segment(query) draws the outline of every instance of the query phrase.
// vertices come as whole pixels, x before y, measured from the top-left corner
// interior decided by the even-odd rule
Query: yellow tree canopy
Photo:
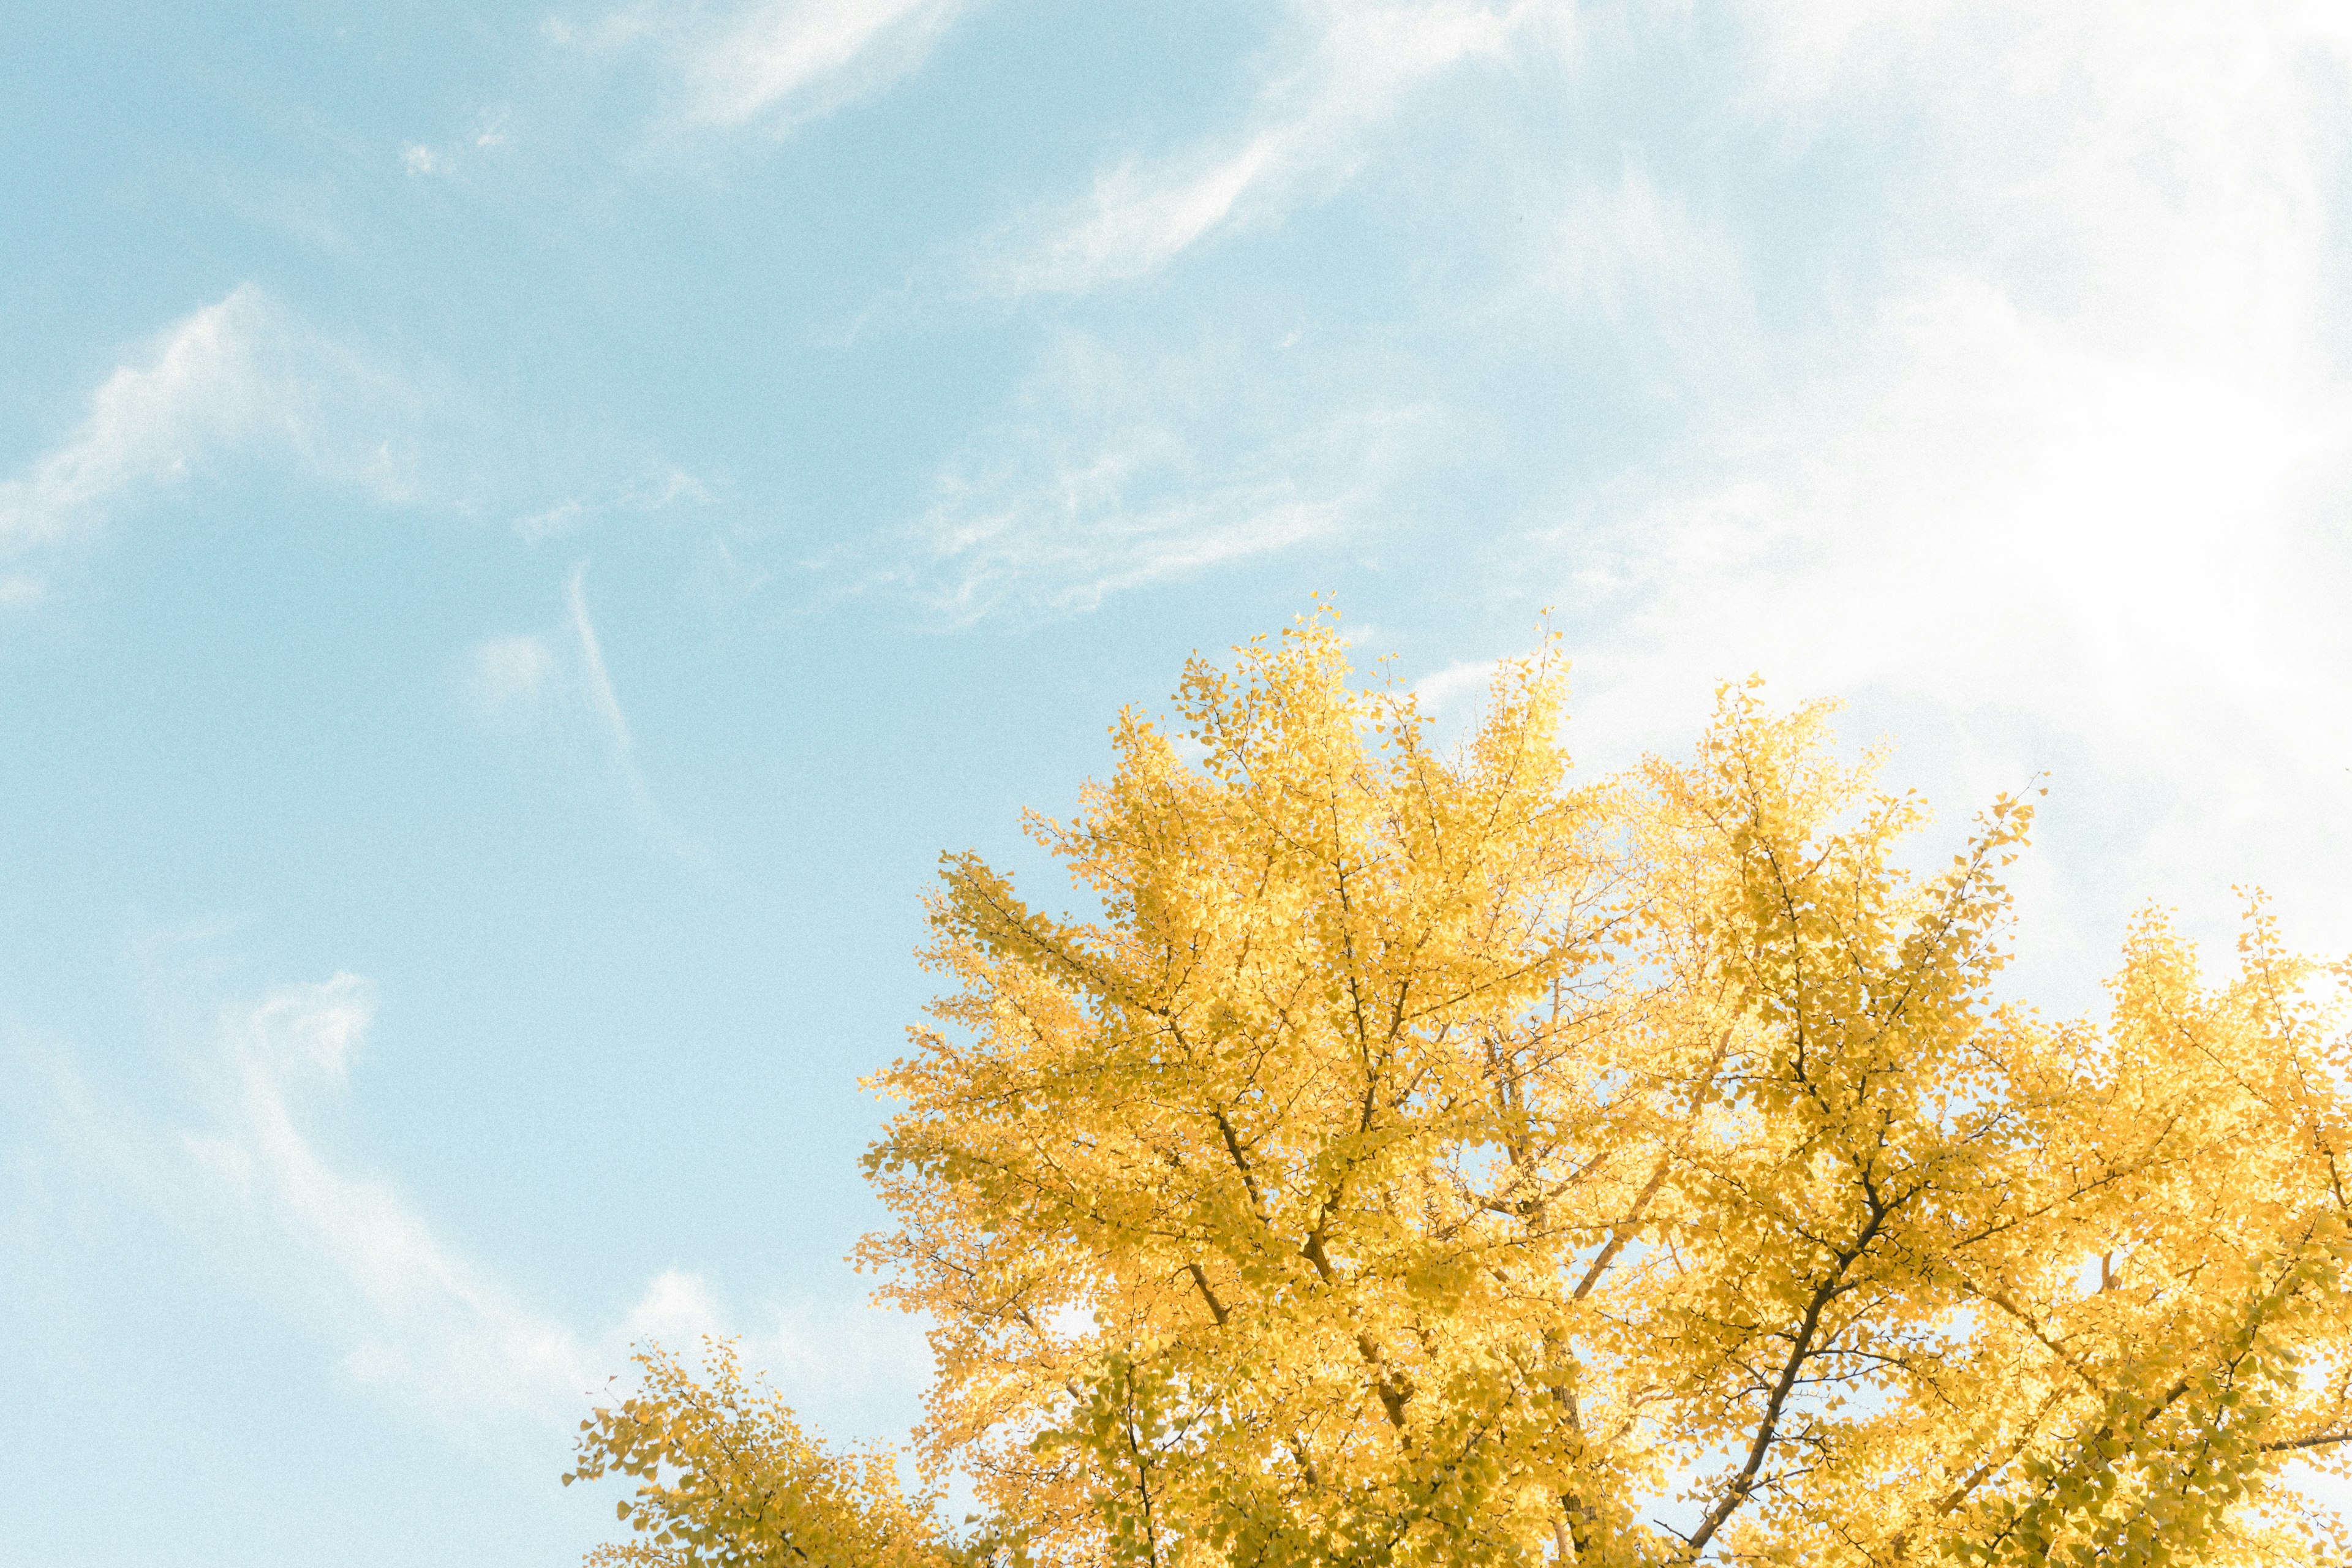
[[[990,1523],[958,1540],[878,1468],[851,1473],[772,1407],[743,1427],[774,1450],[758,1463],[646,1446],[646,1433],[703,1429],[752,1407],[728,1363],[709,1384],[661,1358],[647,1394],[588,1426],[583,1468],[638,1465],[642,1562],[914,1565],[986,1559],[1180,1568],[1517,1563],[2267,1563],[2343,1560],[2284,1472],[2349,1439],[2346,1037],[2321,1000],[2329,973],[2286,952],[2257,903],[2231,979],[2209,984],[2187,945],[2152,915],[2130,932],[2105,1026],[2049,1020],[1991,995],[2009,905],[2000,877],[2031,822],[2028,801],[1997,800],[1948,868],[1923,878],[1899,858],[1925,811],[1835,761],[1822,709],[1772,714],[1753,688],[1728,689],[1694,759],[1580,785],[1561,748],[1563,673],[1549,652],[1500,668],[1476,734],[1442,752],[1411,696],[1354,686],[1335,626],[1318,621],[1185,671],[1175,734],[1132,711],[1115,729],[1118,767],[1070,822],[1030,821],[1095,912],[1050,918],[973,855],[947,860],[927,958],[947,986],[910,1055],[868,1081],[899,1104],[866,1166],[899,1225],[861,1249],[888,1299],[930,1318],[939,1373],[917,1444],[928,1475],[968,1475]],[[705,1503],[734,1489],[786,1504]]]

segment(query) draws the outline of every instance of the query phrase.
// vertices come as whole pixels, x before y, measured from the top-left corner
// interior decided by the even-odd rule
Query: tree
[[[1443,753],[1411,694],[1355,687],[1334,625],[1315,620],[1184,672],[1179,739],[1132,710],[1115,728],[1118,766],[1069,822],[1029,819],[1097,914],[1049,918],[975,855],[949,857],[929,915],[943,994],[909,1055],[867,1081],[899,1105],[865,1164],[898,1225],[860,1248],[886,1299],[930,1317],[939,1373],[917,1447],[925,1475],[967,1474],[992,1523],[959,1539],[871,1458],[864,1479],[744,1394],[729,1361],[707,1384],[656,1352],[646,1392],[586,1426],[580,1473],[635,1468],[639,1563],[1249,1565],[1810,1563],[2267,1563],[2343,1560],[2330,1521],[2282,1480],[2291,1459],[2327,1462],[2352,1436],[2346,1037],[2320,993],[2345,974],[2289,955],[2258,900],[2249,908],[2235,975],[2214,984],[2158,914],[2130,931],[2105,1025],[2051,1020],[1994,995],[2010,909],[2001,878],[2032,823],[2029,799],[1999,799],[1948,868],[1919,877],[1898,858],[1926,811],[1835,760],[1823,708],[1774,714],[1754,685],[1727,689],[1696,757],[1580,785],[1561,748],[1563,671],[1552,650],[1500,668],[1475,736]],[[732,1448],[663,1436],[730,1429]]]

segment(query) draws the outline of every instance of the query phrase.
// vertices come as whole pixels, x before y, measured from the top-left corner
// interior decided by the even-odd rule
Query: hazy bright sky
[[[1896,738],[1894,779],[1937,800],[1952,833],[1993,793],[2050,775],[2039,848],[2022,868],[2021,992],[2085,1008],[2133,908],[2161,900],[2225,953],[2234,883],[2263,882],[2301,944],[2352,949],[2352,7],[2335,0],[1649,4],[949,0],[11,5],[0,60],[0,1557],[30,1564],[563,1564],[611,1525],[611,1492],[559,1489],[572,1422],[638,1335],[735,1331],[804,1411],[839,1435],[902,1431],[927,1369],[913,1330],[871,1310],[842,1255],[877,1215],[855,1171],[880,1110],[855,1086],[919,1015],[919,901],[939,851],[976,847],[1029,872],[1019,809],[1066,813],[1119,705],[1162,697],[1190,649],[1217,650],[1335,595],[1359,640],[1459,725],[1494,658],[1531,646],[1546,605],[1578,663],[1572,745],[1597,769],[1690,741],[1720,679],[1762,671],[1781,697],[1843,694],[1851,739]]]

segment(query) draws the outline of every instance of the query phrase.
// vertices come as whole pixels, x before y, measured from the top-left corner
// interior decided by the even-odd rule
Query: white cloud
[[[618,11],[583,33],[558,25],[551,29],[559,43],[578,43],[599,52],[650,51],[667,80],[671,112],[680,128],[731,129],[756,126],[782,132],[830,113],[897,80],[920,65],[934,43],[964,7],[963,0],[752,0],[719,13],[671,0],[653,0]]]
[[[1573,310],[1609,324],[1662,386],[1674,386],[1693,376],[1703,378],[1718,395],[1726,382],[1752,373],[1758,327],[1743,248],[1729,225],[1675,191],[1661,189],[1640,163],[1629,155],[1614,183],[1581,179],[1571,186],[1561,219],[1555,268],[1546,280]]]
[[[340,1170],[318,1151],[302,1130],[297,1110],[305,1094],[343,1088],[350,1057],[364,1037],[375,1009],[372,989],[355,976],[341,975],[324,984],[284,988],[224,1024],[223,1052],[228,1089],[224,1126],[186,1136],[186,1146],[213,1184],[290,1243],[350,1342],[343,1366],[358,1381],[394,1392],[455,1426],[483,1417],[520,1417],[553,1426],[572,1413],[593,1379],[578,1335],[524,1304],[487,1274],[444,1246],[389,1184]]]
[[[634,756],[634,742],[604,663],[602,647],[588,610],[584,591],[585,563],[574,567],[566,583],[566,600],[571,626],[577,643],[588,698],[607,731],[616,756],[627,770],[639,794],[645,793],[642,779],[637,776]]]
[[[487,155],[508,143],[512,108],[498,104],[477,112],[469,130],[438,146],[415,142],[404,143],[400,155],[401,165],[414,177],[461,177]]]
[[[1295,172],[1296,160],[1286,155],[1295,134],[1268,131],[1254,136],[1238,150],[1199,150],[1150,171],[1127,163],[1098,175],[1091,196],[1078,214],[1062,216],[1059,227],[1033,248],[1011,258],[998,279],[1013,292],[1075,291],[1153,271],[1234,216],[1234,205],[1270,173],[1279,177]]]
[[[775,573],[759,561],[749,547],[761,541],[762,531],[738,524],[725,531],[712,533],[700,551],[696,575],[703,600],[715,613],[730,614],[760,596],[775,582]]]
[[[483,717],[495,720],[530,710],[545,700],[559,678],[558,659],[544,637],[520,634],[489,637],[473,647],[466,660],[466,687],[473,706]]]
[[[701,119],[722,126],[764,119],[798,120],[820,113],[911,69],[960,7],[954,0],[774,0],[749,8],[714,42],[697,52],[691,61],[695,110]]]
[[[967,625],[994,614],[1055,615],[1085,611],[1127,589],[1341,536],[1377,497],[1395,447],[1413,435],[1424,414],[1415,407],[1366,407],[1351,397],[1301,421],[1285,387],[1253,399],[1233,393],[1250,379],[1234,363],[1245,351],[1230,344],[1199,346],[1191,354],[1154,356],[1142,364],[1091,339],[1064,336],[1028,379],[1003,419],[982,429],[935,476],[931,503],[912,536],[886,542],[899,557],[863,585],[888,584],[913,594],[950,625]]]
[[[1097,451],[1081,467],[1027,472],[945,476],[926,526],[936,586],[924,596],[951,624],[967,625],[1000,609],[1056,614],[1088,610],[1121,591],[1337,534],[1357,496],[1301,496],[1293,483],[1278,478],[1199,488],[1176,484],[1160,469],[1181,459],[1147,434],[1133,446]],[[1130,491],[1147,487],[1163,492],[1136,505]]]
[[[1148,163],[1126,163],[1100,174],[1086,201],[1015,226],[992,241],[981,272],[992,287],[1013,293],[1079,291],[1150,273],[1221,227],[1273,219],[1317,188],[1344,177],[1360,153],[1360,143],[1416,83],[1469,61],[1501,62],[1531,40],[1558,41],[1565,37],[1570,9],[1554,0],[1520,0],[1506,5],[1437,0],[1411,4],[1364,4],[1352,0],[1313,0],[1293,5],[1313,37],[1304,65],[1265,86],[1249,128]]]
[[[2152,894],[2224,903],[2228,880],[2273,879],[2312,941],[2352,942],[2352,837],[2343,826],[2352,755],[2340,672],[2352,666],[2352,539],[2339,521],[2352,489],[2352,385],[2339,352],[2347,321],[2330,260],[2345,214],[2329,194],[2348,114],[2343,37],[2323,39],[2305,10],[2141,5],[1753,7],[1752,131],[1796,145],[1829,132],[1902,137],[1916,155],[1884,172],[1875,298],[1820,312],[1770,352],[1772,374],[1710,381],[1705,362],[1682,358],[1698,418],[1675,449],[1586,498],[1555,542],[1576,563],[1565,606],[1592,635],[1578,671],[1588,732],[1614,732],[1623,747],[1672,741],[1716,679],[1760,668],[1786,691],[1847,693],[1977,798],[2057,762],[2059,795],[2087,795],[2133,847],[2074,863],[2075,896],[2105,921],[2113,903]],[[1625,224],[1612,260],[1579,259],[1567,296],[1639,337],[1705,318],[1673,267],[1644,264],[1641,224]],[[1727,222],[1681,205],[1703,239]]]
[[[415,466],[405,438],[416,417],[418,398],[405,379],[328,340],[249,283],[177,322],[140,359],[117,370],[93,393],[88,415],[67,438],[0,484],[0,557],[81,536],[137,500],[246,456],[267,457],[331,483],[354,488],[380,504],[409,500],[416,489]]]
[[[616,514],[648,514],[659,512],[684,500],[707,505],[714,500],[708,488],[692,475],[673,467],[661,466],[595,500],[574,496],[515,521],[515,531],[526,543],[533,545],[573,532],[593,521]]]
[[[196,1191],[226,1203],[247,1222],[241,1252],[257,1285],[313,1308],[341,1349],[342,1373],[474,1442],[503,1422],[555,1431],[576,1420],[609,1374],[623,1372],[629,1346],[654,1340],[691,1355],[702,1335],[740,1334],[747,1364],[768,1370],[793,1400],[811,1406],[837,1432],[874,1429],[877,1405],[905,1405],[929,1372],[919,1323],[849,1300],[772,1303],[739,1321],[707,1279],[675,1267],[656,1276],[616,1322],[586,1331],[535,1308],[479,1263],[447,1245],[388,1180],[353,1173],[324,1150],[308,1129],[317,1101],[346,1093],[353,1059],[364,1047],[377,1005],[372,985],[346,973],[321,984],[288,986],[224,1014],[217,1045],[217,1114],[210,1126],[177,1134],[199,1182],[146,1181],[151,1195],[176,1206]],[[148,1160],[126,1138],[126,1121],[82,1105],[74,1119],[111,1161]]]
[[[668,850],[689,861],[701,858],[702,849],[677,829],[655,796],[638,763],[635,736],[620,700],[586,596],[584,562],[566,576],[562,625],[551,632],[500,634],[476,642],[459,660],[458,683],[467,705],[478,719],[492,727],[562,742],[588,737],[607,758],[643,826]]]
[[[395,364],[335,339],[249,283],[171,325],[95,388],[82,420],[58,442],[0,481],[0,566],[92,536],[111,521],[202,482],[266,468],[358,495],[372,504],[482,508],[488,497],[546,491],[512,455],[514,447],[545,443],[508,441],[502,457],[488,438],[499,433],[460,387],[428,363]],[[513,525],[524,542],[534,544],[610,517],[649,514],[714,499],[699,479],[672,465],[653,460],[634,475],[525,513]],[[0,570],[0,605],[38,595],[43,580],[36,570]],[[604,456],[571,452],[563,467],[567,480],[615,470]],[[446,173],[446,158],[415,147],[418,172]]]
[[[586,504],[576,498],[569,498],[552,506],[517,520],[514,531],[526,542],[533,544],[569,533],[581,525],[587,513]]]

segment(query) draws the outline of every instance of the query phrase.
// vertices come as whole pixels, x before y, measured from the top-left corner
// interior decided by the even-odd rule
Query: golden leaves
[[[967,1546],[951,1542],[933,1516],[930,1498],[906,1499],[898,1483],[894,1458],[883,1450],[837,1454],[808,1437],[776,1396],[744,1383],[730,1345],[707,1341],[708,1378],[698,1378],[675,1356],[654,1347],[638,1354],[644,1390],[583,1423],[577,1466],[563,1482],[619,1473],[639,1479],[634,1497],[616,1502],[616,1515],[642,1537],[590,1559],[613,1563],[824,1568],[961,1568],[975,1560]]]
[[[1438,753],[1410,696],[1354,688],[1335,628],[1313,622],[1186,670],[1175,704],[1190,751],[1133,710],[1114,730],[1118,765],[1068,823],[1029,823],[1102,912],[1091,922],[1043,917],[975,856],[947,860],[927,959],[948,986],[909,1056],[868,1081],[901,1104],[866,1165],[898,1225],[860,1249],[889,1299],[930,1316],[940,1370],[921,1441],[931,1467],[961,1467],[1005,1531],[985,1551],[1055,1563],[1230,1565],[1592,1563],[2289,1563],[2312,1549],[2277,1475],[2287,1455],[2326,1458],[2352,1426],[2345,1262],[2347,1045],[2257,905],[2232,979],[2209,986],[2186,946],[2152,917],[2131,932],[2107,1024],[2048,1023],[1994,996],[2010,910],[2001,875],[2032,826],[2030,799],[1998,799],[1949,867],[1920,877],[1904,860],[1926,807],[1837,763],[1822,707],[1773,714],[1754,685],[1729,689],[1693,759],[1580,786],[1559,745],[1562,673],[1550,651],[1497,671],[1485,723],[1457,752]],[[593,1429],[585,1453],[702,1479],[640,1494],[633,1522],[753,1543],[782,1538],[910,1565],[957,1550],[874,1470],[829,1457],[724,1375],[706,1389],[652,1362],[649,1394]]]

